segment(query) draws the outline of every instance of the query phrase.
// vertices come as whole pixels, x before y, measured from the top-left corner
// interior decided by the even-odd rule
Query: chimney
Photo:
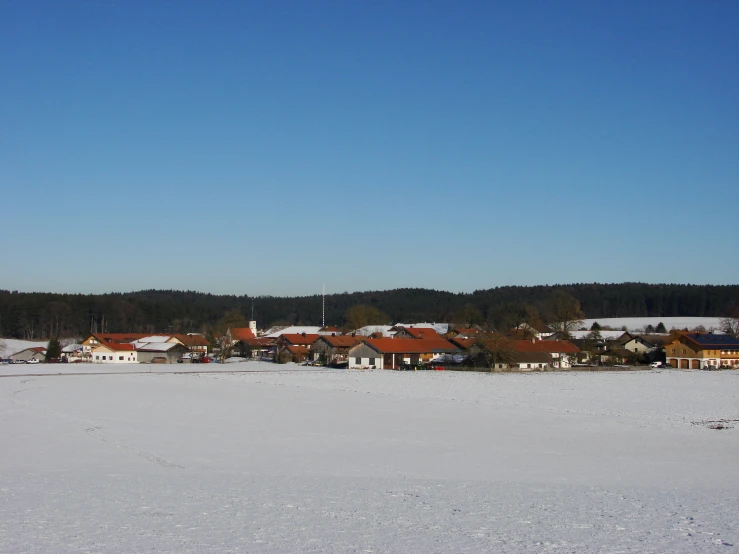
[[[302,337],[306,337],[306,333],[304,332],[300,333],[302,334]]]
[[[532,343],[535,343],[536,341],[536,337],[532,337],[531,340]]]

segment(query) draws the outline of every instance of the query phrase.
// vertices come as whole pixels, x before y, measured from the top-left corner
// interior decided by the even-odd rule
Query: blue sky
[[[739,3],[727,0],[579,1],[423,1],[53,0],[0,1],[0,189],[3,206],[0,288],[24,291],[101,292],[158,288],[255,295],[317,294],[325,281],[328,292],[415,287],[468,291],[506,285],[601,282],[737,283],[739,168]]]

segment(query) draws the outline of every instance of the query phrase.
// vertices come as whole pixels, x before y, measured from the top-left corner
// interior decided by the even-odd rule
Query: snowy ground
[[[0,358],[6,358],[13,354],[32,347],[42,347],[46,348],[48,341],[29,341],[17,339],[1,338],[0,336]]]
[[[739,372],[672,371],[605,373],[480,374],[448,372],[305,371],[292,366],[278,372],[180,374],[78,375],[0,378],[0,552],[720,552],[739,549],[739,422],[727,422],[731,429],[710,430],[710,420],[739,420]]]
[[[707,330],[712,329],[721,330],[721,317],[630,317],[628,318],[605,318],[585,319],[582,326],[590,330],[593,323],[597,321],[602,327],[611,327],[615,329],[622,329],[625,325],[629,331],[633,331],[642,332],[649,324],[656,328],[661,321],[668,331],[673,328],[680,329],[686,328],[690,330],[702,325]]]

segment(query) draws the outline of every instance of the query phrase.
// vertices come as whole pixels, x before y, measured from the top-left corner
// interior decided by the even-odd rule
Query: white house
[[[136,350],[133,344],[127,343],[110,343],[100,345],[91,349],[92,363],[138,363]]]

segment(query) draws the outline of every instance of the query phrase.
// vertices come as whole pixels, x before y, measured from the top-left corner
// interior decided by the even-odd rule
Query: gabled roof
[[[189,347],[198,346],[211,346],[210,342],[202,335],[198,334],[176,334],[172,336],[187,346]]]
[[[168,352],[168,351],[178,347],[181,348],[186,349],[186,347],[178,343],[167,343],[156,342],[152,343],[147,343],[143,344],[137,348],[138,351],[147,352]]]
[[[230,329],[232,340],[236,341],[241,340],[245,340],[255,338],[253,331],[248,327],[235,327]],[[207,346],[207,343],[202,346]]]
[[[459,352],[459,348],[450,342],[442,338],[436,339],[400,339],[383,338],[379,339],[364,339],[363,342],[375,350],[381,353],[443,353],[448,352],[455,353]]]
[[[323,335],[315,342],[324,341],[330,346],[336,348],[349,348],[357,344],[366,338],[362,336],[342,335],[335,336],[331,335]]]
[[[421,327],[420,328],[414,327],[408,327],[406,328],[398,328],[405,330],[412,337],[418,339],[426,338],[429,339],[438,338],[442,338],[434,329]]]
[[[315,334],[304,334],[283,334],[279,337],[291,344],[300,345],[309,345],[319,339],[321,335]]]
[[[448,340],[463,350],[467,350],[477,342],[477,338],[467,338],[455,337]]]
[[[250,346],[257,347],[273,347],[276,343],[276,339],[264,337],[258,337],[256,338],[246,339],[236,342],[241,342]]]
[[[304,346],[300,345],[294,345],[286,345],[284,348],[294,355],[309,355],[310,353],[308,349]]]
[[[556,353],[577,353],[581,350],[570,342],[565,340],[514,340],[510,341],[513,352],[533,352]]]
[[[264,335],[269,338],[277,338],[282,335],[287,334],[300,334],[304,333],[309,334],[331,334],[321,331],[321,326],[289,326],[291,327],[279,328],[272,328]]]
[[[96,350],[99,348],[103,348],[114,351],[135,351],[135,348],[134,344],[128,343],[114,343],[110,343],[100,344],[92,350]]]

